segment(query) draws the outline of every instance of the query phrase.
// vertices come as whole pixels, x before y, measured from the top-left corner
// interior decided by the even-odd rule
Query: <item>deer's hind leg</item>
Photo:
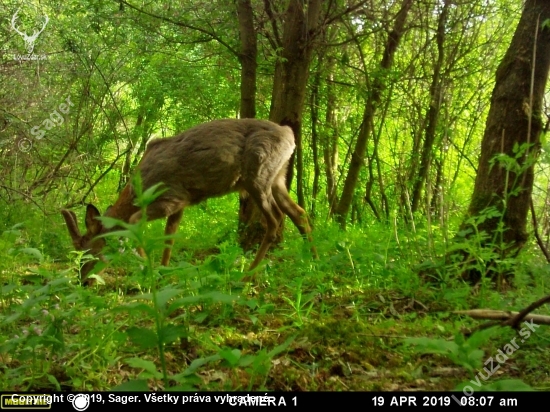
[[[266,232],[254,260],[251,264],[248,270],[252,270],[257,267],[262,260],[272,244],[276,239],[276,232],[284,216],[273,197],[270,187],[268,190],[262,190],[256,187],[247,188],[248,192],[262,213],[266,221]]]
[[[300,233],[305,238],[311,243],[313,242],[311,234],[312,231],[305,210],[293,201],[289,194],[284,181],[284,176],[279,176],[274,182],[272,188],[273,196],[279,208],[289,217]],[[318,260],[318,254],[315,247],[311,245],[311,250],[314,257]]]

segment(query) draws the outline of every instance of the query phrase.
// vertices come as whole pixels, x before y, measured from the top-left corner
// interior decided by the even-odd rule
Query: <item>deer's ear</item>
[[[79,241],[81,237],[82,237],[78,227],[77,220],[75,213],[69,210],[64,209],[60,211],[67,225],[68,230],[73,242]]]
[[[102,226],[101,222],[96,218],[101,216],[99,211],[96,207],[89,203],[87,206],[85,222],[88,232],[94,236],[100,233]]]

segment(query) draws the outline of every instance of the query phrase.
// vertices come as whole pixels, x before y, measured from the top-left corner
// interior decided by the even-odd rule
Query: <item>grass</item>
[[[498,293],[488,286],[474,289],[456,279],[449,269],[436,281],[420,278],[414,268],[431,253],[419,227],[416,233],[375,224],[342,232],[330,223],[317,221],[314,236],[322,260],[312,261],[307,247],[290,224],[286,226],[284,243],[269,252],[255,284],[240,283],[243,269],[254,256],[244,255],[236,243],[236,202],[231,198],[210,200],[205,207],[190,208],[185,214],[169,268],[159,267],[163,221],[134,229],[144,231],[144,242],[151,242],[147,260],[136,257],[127,246],[123,254],[114,247],[109,266],[101,276],[105,283],[90,287],[80,287],[77,274],[78,255],[71,253],[69,238],[60,216],[52,223],[31,217],[25,224],[4,229],[0,239],[0,345],[0,386],[7,390],[93,390],[128,389],[336,391],[363,390],[451,390],[473,381],[486,362],[515,337],[514,331],[495,327],[483,335],[464,340],[460,332],[463,328],[476,326],[479,322],[451,314],[453,310],[482,307],[513,311],[548,293],[548,269],[536,255],[536,250],[526,250],[516,262],[516,285]],[[549,332],[541,326],[481,385],[492,385],[500,381],[505,389],[521,388],[523,383],[541,391],[550,387]],[[440,240],[435,247],[445,248]]]

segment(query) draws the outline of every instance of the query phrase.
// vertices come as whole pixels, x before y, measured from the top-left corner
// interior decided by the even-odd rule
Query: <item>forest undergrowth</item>
[[[475,390],[549,389],[550,334],[545,326],[526,327],[521,336],[511,329],[496,326],[465,338],[463,331],[477,326],[481,322],[452,313],[457,310],[480,308],[517,311],[548,293],[549,271],[534,243],[512,261],[500,262],[516,276],[499,290],[488,280],[473,286],[462,281],[455,268],[435,263],[449,249],[439,229],[417,222],[413,230],[402,222],[351,224],[345,233],[318,212],[313,235],[321,260],[315,261],[294,227],[287,220],[283,243],[271,250],[257,272],[256,282],[240,282],[253,254],[244,255],[236,240],[236,198],[211,199],[205,205],[185,210],[169,267],[161,267],[163,221],[128,226],[127,238],[138,240],[148,253],[144,260],[131,250],[135,242],[109,237],[108,264],[92,286],[80,286],[78,268],[88,256],[73,251],[61,214],[45,218],[29,213],[26,221],[15,221],[6,210],[0,237],[0,386],[6,390],[179,390],[343,391],[454,390],[469,385]],[[426,266],[436,267],[431,277],[419,275]],[[84,210],[75,210],[80,219]]]

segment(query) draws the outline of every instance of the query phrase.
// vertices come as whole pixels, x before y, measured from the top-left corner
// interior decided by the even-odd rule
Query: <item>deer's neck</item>
[[[137,206],[134,205],[135,197],[131,185],[127,185],[120,194],[118,199],[113,206],[109,207],[104,216],[115,218],[123,221],[127,223],[132,215],[140,210]],[[117,229],[116,227],[111,230]]]

